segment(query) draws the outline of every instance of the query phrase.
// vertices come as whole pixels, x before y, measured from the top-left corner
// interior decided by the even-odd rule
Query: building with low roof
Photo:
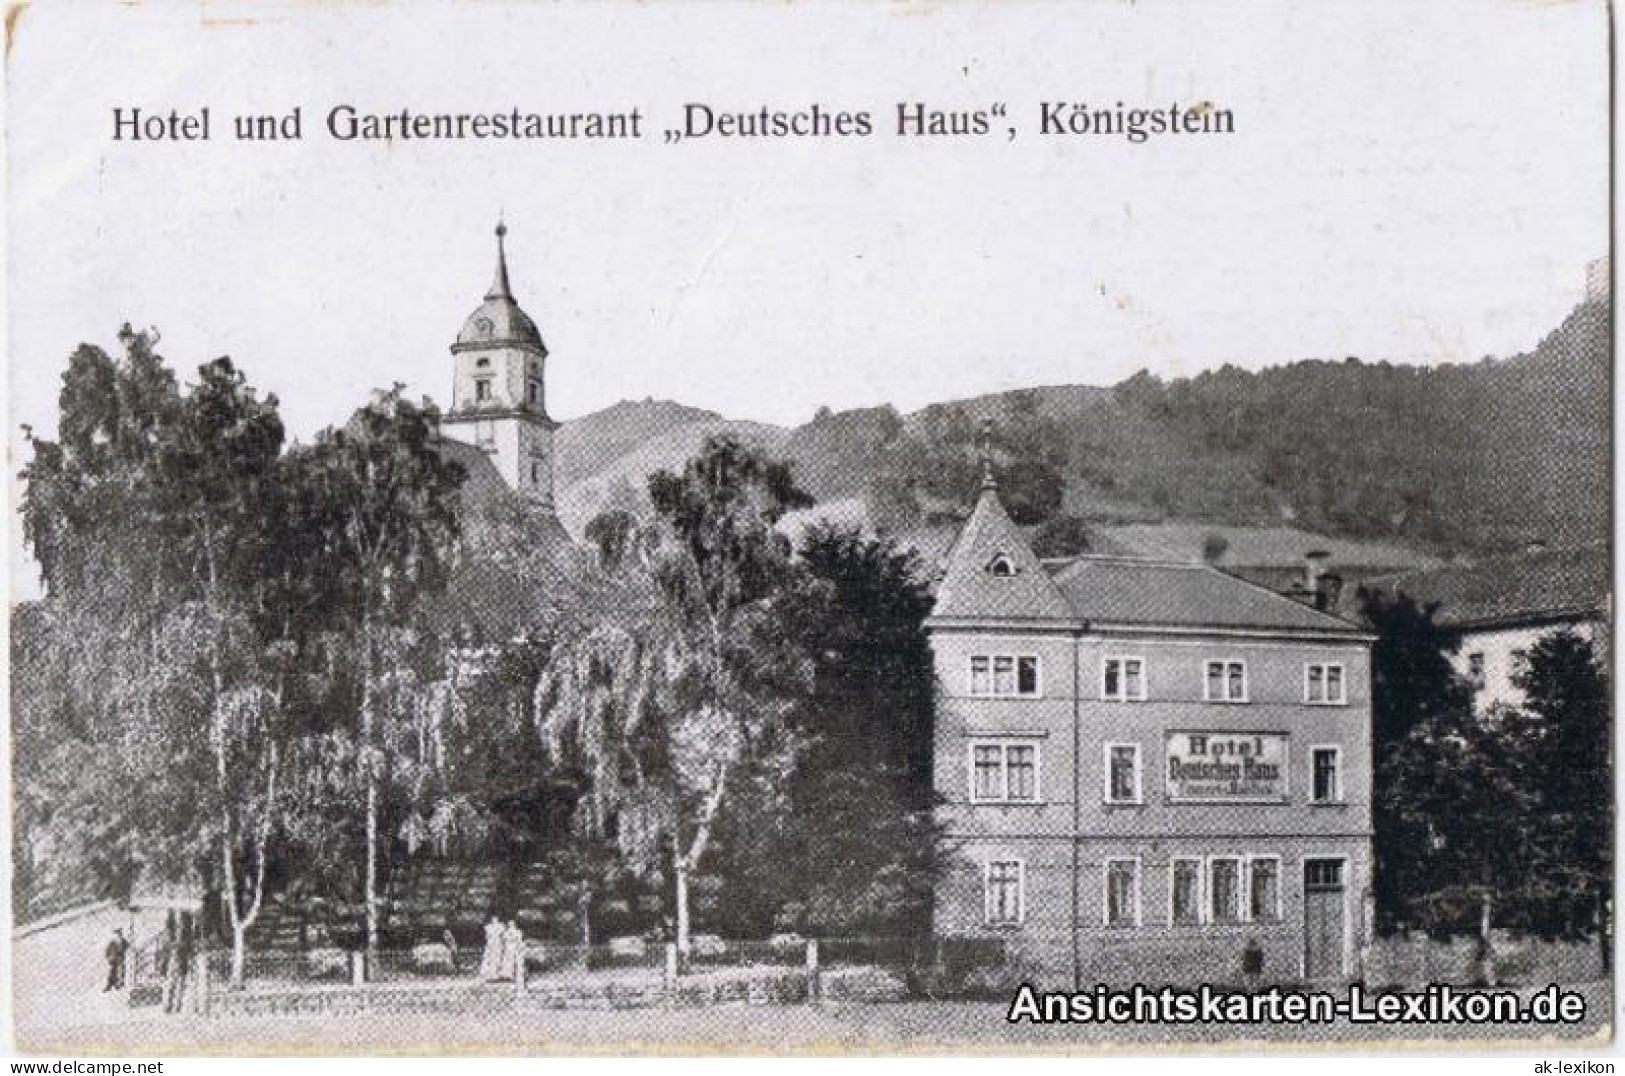
[[[1459,673],[1472,684],[1481,709],[1497,704],[1520,705],[1524,697],[1514,682],[1524,655],[1542,636],[1565,629],[1590,640],[1600,662],[1609,663],[1612,562],[1609,544],[1600,542],[1567,548],[1547,548],[1538,544],[1517,553],[1488,558],[1480,562],[1366,579],[1361,588],[1389,597],[1405,594],[1424,606],[1433,606],[1435,622],[1457,633],[1461,644],[1452,659]],[[1344,601],[1344,615],[1358,616],[1358,594],[1350,594]]]
[[[1371,860],[1370,637],[1354,624],[1201,563],[1091,555],[1042,563],[1005,512],[989,470],[977,503],[951,551],[928,624],[939,687],[933,778],[955,860],[938,888],[934,925],[941,936],[1002,938],[1047,983],[1221,981],[1242,976],[1243,952],[1254,951],[1269,978],[1324,980],[1355,975],[1368,931]]]

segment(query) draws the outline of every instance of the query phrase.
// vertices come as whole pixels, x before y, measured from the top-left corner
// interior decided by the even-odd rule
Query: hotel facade
[[[998,936],[1049,985],[1240,981],[1249,970],[1271,981],[1324,981],[1356,976],[1369,926],[1371,853],[1370,636],[1344,620],[1201,564],[1090,556],[1041,563],[1005,512],[989,471],[972,515],[949,555],[929,621],[939,696],[934,739],[934,781],[955,859],[937,891],[935,929],[943,936]]]

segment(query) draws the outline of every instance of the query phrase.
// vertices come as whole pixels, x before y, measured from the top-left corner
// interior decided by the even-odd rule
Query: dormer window
[[[996,577],[1006,578],[1016,575],[1016,566],[1009,555],[1001,552],[995,555],[987,566],[988,573]]]
[[[482,317],[476,320],[476,327],[480,336],[484,338],[489,338],[493,335],[494,324],[490,318]]]

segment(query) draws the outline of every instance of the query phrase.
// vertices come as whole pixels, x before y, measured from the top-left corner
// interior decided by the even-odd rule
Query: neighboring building
[[[1392,596],[1402,592],[1424,605],[1436,605],[1435,621],[1460,635],[1460,647],[1452,659],[1459,673],[1473,685],[1480,708],[1500,703],[1518,706],[1524,697],[1513,681],[1525,654],[1542,636],[1568,629],[1591,641],[1598,658],[1606,667],[1610,648],[1609,625],[1612,572],[1610,547],[1604,542],[1571,548],[1549,549],[1536,545],[1523,552],[1486,559],[1476,564],[1369,579],[1362,584],[1364,589]]]
[[[444,435],[477,447],[488,455],[505,482],[551,512],[553,507],[553,433],[558,425],[548,416],[545,404],[545,362],[549,353],[533,320],[519,306],[511,292],[504,248],[505,225],[497,224],[498,258],[494,280],[481,305],[469,316],[451,348],[455,361],[452,402],[440,425]]]
[[[1002,936],[1051,983],[1217,981],[1240,976],[1243,949],[1255,939],[1264,953],[1266,977],[1326,979],[1355,974],[1368,930],[1371,859],[1369,636],[1345,621],[1202,564],[1094,556],[1042,564],[1006,514],[989,473],[973,513],[953,547],[928,623],[941,697],[935,727],[935,784],[956,861],[937,892],[936,931],[949,936]]]
[[[1444,561],[1399,545],[1370,541],[1341,539],[1288,526],[1237,526],[1199,523],[1161,522],[1092,525],[1090,531],[1099,543],[1096,552],[1207,563],[1226,572],[1292,597],[1301,597],[1307,571],[1319,582],[1329,601],[1336,602],[1338,591],[1353,589],[1365,578],[1440,567]]]

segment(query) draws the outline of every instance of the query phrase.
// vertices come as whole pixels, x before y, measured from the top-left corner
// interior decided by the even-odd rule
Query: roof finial
[[[997,490],[997,482],[994,475],[992,457],[992,442],[993,420],[986,417],[981,424],[978,445],[982,474],[981,489],[986,490]]]
[[[498,243],[498,261],[495,278],[486,298],[511,298],[505,255],[505,248],[504,239],[507,232],[506,226],[499,214],[499,221],[495,229],[495,233]]]

